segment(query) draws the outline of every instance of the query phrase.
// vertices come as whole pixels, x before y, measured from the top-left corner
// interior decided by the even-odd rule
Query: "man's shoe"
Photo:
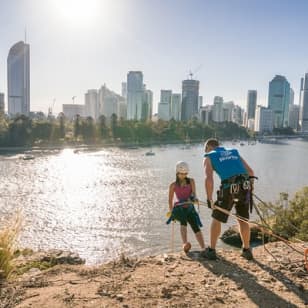
[[[208,246],[205,250],[200,253],[202,257],[203,257],[210,260],[215,260],[217,259],[216,250],[209,247]]]
[[[252,252],[250,248],[245,249],[244,247],[242,250],[241,256],[247,260],[253,260],[253,256]]]

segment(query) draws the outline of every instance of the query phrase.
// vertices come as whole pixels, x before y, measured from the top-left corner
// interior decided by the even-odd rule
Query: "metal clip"
[[[238,184],[234,184],[236,183],[230,185],[230,193],[232,194],[236,194],[238,193],[240,189],[240,185]]]

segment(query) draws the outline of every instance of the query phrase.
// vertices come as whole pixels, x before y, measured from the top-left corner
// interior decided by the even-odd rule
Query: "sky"
[[[63,103],[72,103],[72,97],[75,96],[75,103],[84,104],[84,95],[88,89],[98,89],[104,84],[113,91],[121,94],[121,82],[126,81],[127,72],[131,70],[139,70],[143,72],[144,82],[154,93],[154,111],[156,111],[161,89],[170,89],[175,93],[181,93],[182,80],[187,79],[191,70],[194,78],[200,81],[200,93],[203,97],[203,104],[212,104],[214,96],[222,96],[225,101],[232,101],[244,108],[246,107],[247,91],[252,88],[258,91],[258,103],[267,107],[268,83],[277,74],[286,76],[295,92],[295,103],[298,103],[300,79],[308,69],[308,48],[307,29],[308,1],[304,0],[0,0],[0,92],[7,93],[7,73],[6,62],[10,47],[18,41],[26,39],[30,46],[30,88],[31,111],[47,111],[54,101],[54,113],[61,112]],[[5,100],[7,110],[7,96]]]

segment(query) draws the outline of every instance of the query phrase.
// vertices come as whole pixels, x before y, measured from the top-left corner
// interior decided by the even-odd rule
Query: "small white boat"
[[[156,154],[151,150],[147,152],[144,154],[147,156],[153,156]]]
[[[25,160],[32,160],[36,158],[32,155],[30,154],[24,154],[26,155],[22,156],[22,159]]]

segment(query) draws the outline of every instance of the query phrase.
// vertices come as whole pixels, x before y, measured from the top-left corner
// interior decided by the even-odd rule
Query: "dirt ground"
[[[51,307],[185,307],[308,307],[308,272],[304,270],[303,256],[295,252],[281,242],[267,244],[266,248],[270,254],[261,246],[253,250],[255,260],[249,261],[241,258],[238,251],[228,250],[218,250],[219,260],[211,261],[200,258],[197,251],[190,252],[187,256],[183,253],[159,255],[136,259],[123,257],[119,260],[96,267],[90,267],[83,265],[58,265],[45,271],[33,268],[21,276],[1,285],[0,300],[0,308]],[[297,244],[298,251],[303,251],[304,244]]]

